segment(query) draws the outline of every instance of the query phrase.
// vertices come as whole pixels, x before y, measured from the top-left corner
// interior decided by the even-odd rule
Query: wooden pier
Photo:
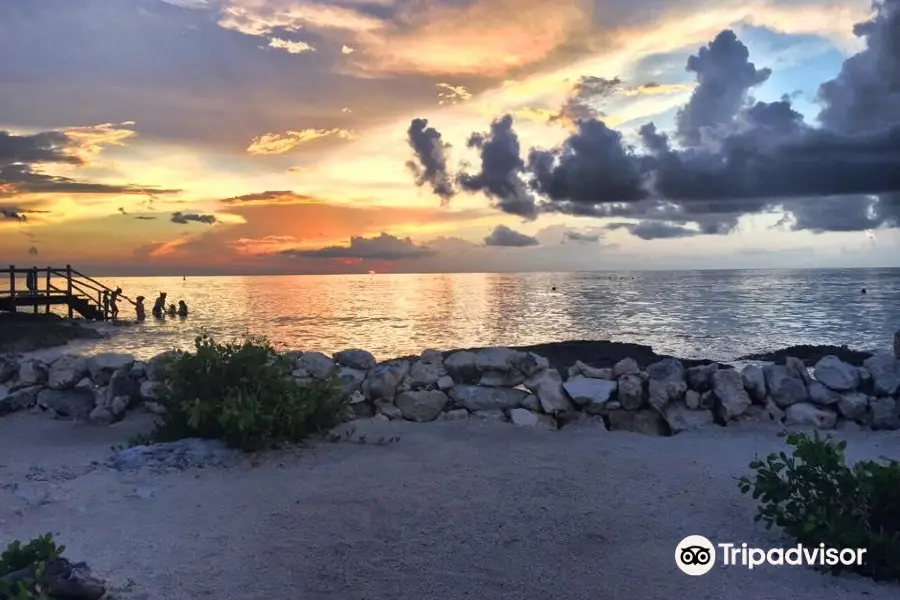
[[[36,315],[42,307],[44,313],[49,313],[51,306],[66,305],[68,318],[73,318],[76,313],[87,320],[98,321],[111,319],[111,314],[108,299],[114,291],[96,280],[81,273],[67,265],[63,268],[45,267],[17,267],[11,264],[8,269],[0,270],[0,286],[4,281],[8,282],[8,289],[0,288],[0,311],[16,312],[21,307],[31,307]],[[133,305],[134,301],[121,294],[117,297]],[[24,284],[17,279],[24,277]]]

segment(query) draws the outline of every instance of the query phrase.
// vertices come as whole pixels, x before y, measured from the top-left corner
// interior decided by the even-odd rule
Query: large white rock
[[[66,389],[74,387],[75,384],[88,374],[87,359],[81,356],[69,355],[63,355],[56,360],[51,364],[48,379],[48,386],[52,389]]]
[[[523,390],[499,387],[488,387],[463,384],[452,387],[449,393],[450,398],[457,404],[473,412],[519,408],[530,393]]]
[[[102,386],[107,385],[114,372],[125,368],[130,369],[135,360],[132,355],[120,353],[103,353],[88,357],[87,364],[91,378],[96,384]]]
[[[811,425],[820,429],[833,429],[837,422],[837,414],[833,411],[827,408],[819,407],[813,404],[806,402],[797,402],[788,406],[785,411],[786,415],[785,423],[788,425]]]
[[[790,370],[794,371],[803,381],[807,386],[813,379],[809,372],[809,370],[803,361],[795,357],[787,357],[785,361],[785,366]]]
[[[760,367],[753,365],[747,365],[741,372],[743,382],[745,388],[752,400],[760,404],[765,403],[767,394],[765,375]]]
[[[383,399],[392,401],[399,385],[409,371],[409,362],[404,359],[387,363],[383,363],[369,370],[367,375],[362,384],[362,390],[367,399],[374,401]]]
[[[831,405],[836,403],[840,400],[841,396],[838,392],[833,391],[818,381],[812,381],[808,386],[809,401],[815,404],[825,406]]]
[[[863,393],[855,392],[849,392],[841,395],[837,403],[837,407],[840,413],[848,420],[857,420],[865,416],[869,402],[869,397]]]
[[[431,388],[435,388],[441,378],[447,376],[447,370],[440,361],[434,362],[429,355],[429,360],[421,359],[412,364],[408,375],[409,381],[410,389],[415,390]]]
[[[339,366],[336,371],[336,376],[340,384],[342,391],[348,395],[359,390],[366,376],[367,372],[364,370],[348,366]]]
[[[725,422],[732,420],[748,409],[751,405],[751,400],[744,387],[741,374],[733,369],[723,369],[712,372],[711,381],[712,389],[717,399],[716,410],[720,419]]]
[[[659,361],[648,366],[646,370],[649,378],[648,383],[648,399],[651,406],[661,412],[669,402],[683,400],[687,388],[684,367],[678,359],[668,358]]]
[[[444,392],[437,390],[424,390],[420,391],[407,391],[396,396],[395,404],[405,418],[412,421],[427,422],[435,420],[442,412],[450,400]]]
[[[36,400],[39,406],[46,409],[53,409],[58,416],[66,417],[77,420],[87,419],[95,407],[95,395],[89,390],[78,389],[60,390],[45,389],[38,394]]]
[[[514,386],[522,384],[527,378],[539,371],[538,363],[534,354],[503,347],[481,349],[476,353],[475,366],[481,374],[480,385],[487,386]]]
[[[568,368],[568,377],[570,378],[580,376],[591,378],[605,379],[609,380],[614,379],[614,370],[609,368],[603,368],[593,367],[584,363],[577,359],[576,362]]]
[[[854,366],[840,360],[837,356],[830,355],[821,358],[816,364],[814,368],[815,379],[830,389],[841,392],[855,390],[859,387],[860,379],[858,369]]]
[[[509,421],[515,425],[526,427],[539,428],[554,430],[557,429],[557,424],[552,416],[544,414],[537,414],[523,408],[516,408],[509,411]]]
[[[710,389],[712,385],[712,378],[719,368],[717,362],[704,365],[700,365],[686,369],[685,374],[686,381],[689,389],[694,390],[701,393]]]
[[[612,373],[614,378],[618,379],[625,375],[638,375],[640,372],[640,368],[637,362],[633,359],[629,357],[626,357],[615,364],[612,369]]]
[[[43,362],[36,359],[24,359],[19,363],[18,377],[14,385],[10,388],[17,389],[38,385],[42,385],[46,383],[48,379],[49,367]]]
[[[872,356],[864,361],[864,367],[870,372],[872,379],[875,394],[879,396],[891,396],[900,391],[900,360],[889,354],[882,353]]]
[[[529,377],[524,383],[525,387],[537,397],[544,412],[550,414],[572,410],[572,406],[563,389],[562,377],[556,369],[545,369]]]
[[[769,395],[778,407],[784,408],[798,402],[805,402],[808,398],[808,391],[803,379],[795,370],[784,365],[766,365],[763,370]]]
[[[624,374],[618,380],[618,389],[617,394],[618,400],[622,407],[627,410],[638,410],[644,405],[644,383],[642,378],[637,374]]]
[[[583,376],[577,376],[567,380],[562,386],[575,403],[584,408],[587,412],[595,414],[603,410],[612,399],[612,395],[616,390],[618,386],[617,382],[603,379],[588,378]]]
[[[375,357],[368,351],[361,349],[345,349],[334,354],[332,358],[338,364],[361,370],[367,370],[374,367],[377,363]]]
[[[300,378],[311,377],[317,379],[326,379],[334,373],[336,368],[335,362],[325,354],[320,352],[305,352],[297,361],[297,367],[294,372],[294,376]]]

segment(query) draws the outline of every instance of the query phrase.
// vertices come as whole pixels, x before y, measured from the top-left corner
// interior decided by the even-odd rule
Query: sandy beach
[[[716,568],[704,577],[688,577],[675,568],[674,547],[688,533],[767,548],[789,544],[753,521],[755,502],[739,493],[733,478],[746,473],[749,459],[785,447],[774,426],[719,427],[666,438],[603,430],[589,425],[548,432],[477,419],[423,424],[366,420],[354,424],[369,440],[400,434],[400,442],[383,446],[342,442],[239,459],[234,465],[161,473],[145,470],[127,474],[94,463],[110,456],[110,447],[149,427],[148,417],[137,414],[107,429],[20,413],[0,419],[0,437],[6,450],[0,467],[0,527],[5,537],[26,539],[51,530],[73,560],[85,560],[113,585],[132,588],[124,597],[173,600],[201,598],[280,599],[567,599],[630,598],[752,599],[896,598],[898,588],[853,576],[830,577],[804,567]],[[834,434],[849,441],[849,458],[900,456],[900,436],[895,432],[845,432]]]

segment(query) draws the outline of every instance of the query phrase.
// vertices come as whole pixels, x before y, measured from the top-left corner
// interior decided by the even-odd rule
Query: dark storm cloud
[[[397,260],[417,258],[433,254],[434,250],[429,247],[414,244],[410,238],[401,238],[382,232],[379,236],[371,238],[359,237],[351,237],[348,246],[333,246],[310,250],[283,250],[280,254],[293,257],[374,260]]]
[[[410,161],[406,164],[416,176],[416,182],[419,187],[428,183],[435,194],[439,196],[446,203],[455,193],[447,166],[447,157],[446,153],[449,145],[442,141],[442,136],[434,127],[428,127],[427,119],[416,118],[412,120],[407,133],[407,140],[416,157],[417,161]]]
[[[68,177],[48,175],[37,171],[36,167],[47,164],[66,164],[78,166],[83,165],[83,160],[71,152],[78,146],[77,142],[63,132],[57,131],[50,131],[27,135],[18,135],[5,131],[0,131],[0,197],[9,197],[25,193],[114,194],[163,194],[176,193],[180,191],[133,185],[112,185],[79,181]]]
[[[529,218],[536,217],[535,199],[520,177],[525,172],[525,164],[520,155],[520,146],[518,137],[513,128],[513,119],[511,115],[506,115],[492,122],[489,133],[473,133],[467,143],[468,147],[479,149],[481,163],[481,171],[475,174],[461,173],[458,178],[461,187],[469,192],[482,191],[494,201],[496,207],[505,212]]]
[[[635,236],[645,240],[664,239],[690,237],[700,233],[680,225],[663,221],[648,221],[650,220],[636,223],[626,223],[618,222],[609,224],[607,228],[611,230],[621,229],[625,229]]]
[[[597,102],[611,96],[621,87],[622,81],[618,78],[608,79],[595,76],[581,76],[570,92],[559,114],[551,118],[551,120],[558,120],[562,118],[567,118],[573,121],[594,118],[598,113]]]
[[[190,213],[174,212],[171,217],[171,222],[179,224],[187,224],[191,222],[203,223],[211,225],[217,222],[217,218],[213,215]]]
[[[534,237],[517,232],[504,225],[498,225],[484,240],[485,246],[512,247],[522,247],[535,246],[539,245],[539,241]]]
[[[500,139],[515,139],[517,144],[504,146],[503,168],[483,168],[479,182],[512,172],[524,193],[501,186],[469,185],[465,189],[486,191],[496,207],[508,213],[531,217],[544,212],[611,218],[630,218],[641,222],[615,225],[645,239],[729,233],[736,229],[740,216],[782,210],[789,215],[784,224],[795,230],[828,231],[857,231],[882,227],[900,227],[900,0],[885,0],[876,5],[876,17],[854,29],[868,41],[866,49],[846,60],[836,78],[821,85],[821,127],[805,122],[788,95],[775,102],[753,102],[749,92],[769,77],[769,70],[752,64],[746,48],[731,31],[724,31],[687,60],[687,68],[695,75],[697,88],[676,117],[676,129],[670,136],[651,123],[639,129],[640,149],[625,145],[621,134],[597,119],[583,119],[574,133],[556,148],[531,150],[526,167],[522,169],[516,135],[510,117],[503,117]]]

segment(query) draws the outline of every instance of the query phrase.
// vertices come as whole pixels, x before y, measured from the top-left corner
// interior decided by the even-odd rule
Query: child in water
[[[184,300],[180,300],[178,303],[178,316],[184,318],[188,316],[188,308]]]
[[[170,304],[167,311],[167,315],[171,317],[173,317],[177,315],[177,310],[175,304]]]
[[[142,296],[138,296],[136,299],[136,303],[135,308],[137,321],[141,322],[146,319],[145,308],[143,303],[145,298]]]

